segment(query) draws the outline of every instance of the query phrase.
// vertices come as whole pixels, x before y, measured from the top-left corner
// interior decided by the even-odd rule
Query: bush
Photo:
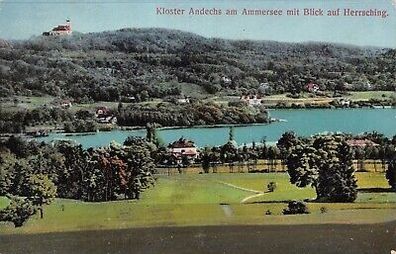
[[[268,209],[265,213],[265,215],[272,215],[272,214],[271,210]]]
[[[322,213],[327,213],[328,212],[328,208],[326,207],[321,207],[320,210],[321,213],[324,214]]]
[[[310,213],[307,206],[304,202],[300,201],[291,201],[288,203],[288,207],[283,210],[283,214],[285,215],[296,214],[308,214]]]
[[[268,182],[267,188],[268,192],[274,192],[277,186],[277,183],[275,182],[270,182],[269,184]]]

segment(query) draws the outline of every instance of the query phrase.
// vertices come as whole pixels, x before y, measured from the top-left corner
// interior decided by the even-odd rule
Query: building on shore
[[[244,95],[240,97],[240,100],[247,103],[248,105],[252,107],[254,106],[258,106],[262,104],[262,100],[261,96],[257,95]]]
[[[315,93],[320,91],[320,89],[319,85],[316,84],[312,82],[308,83],[306,86],[306,90],[311,93]]]
[[[102,106],[97,108],[95,113],[96,119],[98,123],[109,124],[116,124],[117,122],[117,118],[110,109],[104,106]]]
[[[172,155],[178,159],[180,159],[184,156],[185,156],[189,159],[194,160],[198,157],[198,153],[197,148],[193,141],[188,140],[182,137],[178,140],[171,143],[168,146],[169,151]]]

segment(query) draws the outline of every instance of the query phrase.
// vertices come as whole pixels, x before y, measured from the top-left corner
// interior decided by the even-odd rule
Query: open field
[[[155,187],[146,191],[140,201],[121,201],[102,203],[87,203],[79,201],[58,199],[44,210],[44,219],[40,219],[36,216],[28,221],[24,227],[15,229],[11,224],[0,224],[0,231],[7,234],[18,233],[35,233],[127,228],[136,227],[206,225],[253,225],[282,224],[316,224],[347,223],[360,224],[382,222],[396,220],[396,193],[389,192],[384,175],[377,173],[357,173],[359,188],[365,191],[358,194],[358,200],[354,203],[349,204],[341,203],[316,203],[312,202],[308,204],[311,214],[296,216],[285,216],[280,214],[286,206],[286,202],[295,199],[311,199],[315,197],[314,191],[310,188],[298,188],[288,182],[288,175],[283,173],[255,174],[236,174],[186,174],[170,176],[160,176]],[[264,193],[243,203],[240,201],[265,191],[265,187],[269,181],[276,181],[278,186],[273,193]],[[0,201],[0,206],[6,206],[6,201],[3,197]],[[326,213],[319,212],[323,206],[327,209]],[[271,211],[273,215],[264,215],[267,210]]]

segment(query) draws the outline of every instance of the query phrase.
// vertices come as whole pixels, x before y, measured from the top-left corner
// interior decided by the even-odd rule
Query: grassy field
[[[365,190],[359,194],[356,202],[351,204],[333,203],[309,203],[310,215],[294,216],[284,216],[280,214],[286,206],[286,201],[296,199],[312,199],[316,196],[312,188],[297,188],[289,183],[288,175],[283,173],[255,174],[191,174],[168,176],[160,176],[155,187],[145,192],[140,201],[120,201],[104,203],[87,203],[79,201],[59,199],[45,209],[44,219],[40,219],[36,216],[29,220],[24,227],[16,229],[10,224],[0,224],[0,232],[7,233],[29,233],[105,229],[112,229],[154,226],[222,225],[261,224],[307,224],[330,223],[363,223],[387,221],[396,219],[396,193],[388,192],[386,181],[382,173],[357,173],[359,188]],[[277,181],[277,189],[272,193],[265,193],[242,204],[241,201],[260,192],[265,191],[265,187],[269,181]],[[0,201],[0,207],[5,207],[7,200],[3,197]],[[269,216],[264,215],[267,210],[271,211],[273,215]],[[320,211],[323,206],[327,211],[324,215]],[[373,188],[377,188],[375,192],[369,192]]]

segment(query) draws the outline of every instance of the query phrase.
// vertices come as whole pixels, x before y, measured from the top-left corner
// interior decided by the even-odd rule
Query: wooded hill
[[[198,90],[197,94],[202,96],[221,92],[225,94],[240,94],[264,89],[264,93],[301,92],[308,82],[316,82],[322,90],[396,90],[396,50],[324,43],[283,43],[271,41],[262,41],[228,40],[202,37],[195,34],[174,30],[152,28],[148,29],[127,29],[114,31],[84,34],[76,33],[67,37],[37,37],[27,40],[0,43],[0,96],[25,95],[48,95],[73,98],[77,101],[118,101],[133,97],[139,101],[151,98],[161,98],[183,94],[188,95]]]

